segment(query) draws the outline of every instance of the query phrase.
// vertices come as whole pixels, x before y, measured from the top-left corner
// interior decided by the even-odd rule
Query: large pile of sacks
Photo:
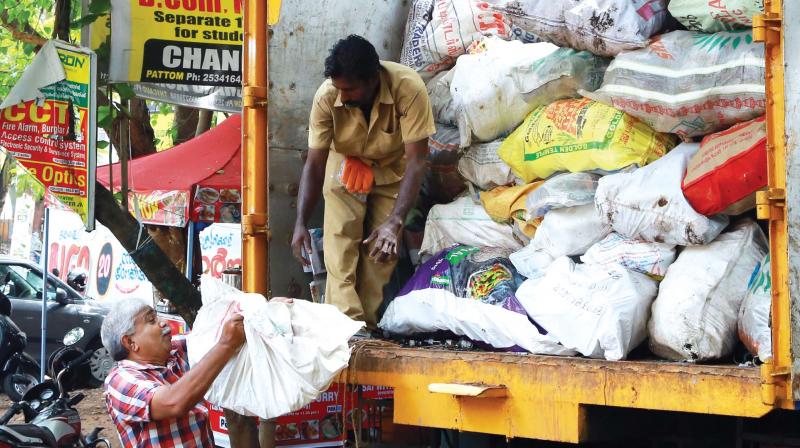
[[[650,352],[666,359],[699,361],[730,358],[738,335],[752,353],[765,361],[770,355],[770,281],[767,237],[754,219],[755,192],[767,186],[764,47],[751,39],[751,17],[760,12],[760,0],[597,0],[593,2],[520,0],[414,0],[409,16],[401,61],[419,71],[427,83],[439,129],[430,144],[433,170],[424,190],[438,203],[429,210],[419,251],[427,260],[388,307],[379,326],[394,336],[446,330],[496,349],[563,355],[573,354],[619,361],[648,339]]]

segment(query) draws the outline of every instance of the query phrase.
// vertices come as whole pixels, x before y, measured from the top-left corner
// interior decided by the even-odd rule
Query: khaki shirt
[[[415,71],[403,65],[391,62],[381,61],[379,92],[373,105],[368,125],[360,108],[345,108],[338,91],[329,79],[322,83],[315,95],[309,122],[309,149],[331,150],[343,160],[343,156],[356,156],[372,166],[376,185],[385,185],[401,180],[405,171],[404,144],[411,143],[430,137],[436,131],[431,107],[425,84]]]

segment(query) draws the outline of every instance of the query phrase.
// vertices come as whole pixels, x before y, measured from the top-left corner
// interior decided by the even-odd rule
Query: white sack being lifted
[[[506,16],[506,20],[516,28],[524,29],[542,39],[563,47],[569,47],[579,50],[586,50],[601,56],[614,56],[622,51],[645,47],[652,36],[660,31],[667,16],[667,0],[529,0],[525,1],[513,0],[495,0],[488,2],[494,10],[501,12]]]
[[[463,147],[469,146],[473,141],[486,142],[505,136],[516,128],[535,107],[549,104],[559,99],[578,97],[578,89],[593,90],[600,86],[608,61],[588,52],[580,52],[567,48],[561,48],[546,42],[525,44],[519,41],[506,41],[496,37],[487,37],[482,40],[473,53],[458,57],[450,85]]]
[[[647,48],[620,54],[608,67],[602,86],[593,92],[581,91],[582,95],[614,107],[642,120],[657,131],[677,134],[685,138],[701,136],[727,128],[734,124],[755,118],[766,113],[764,44],[753,42],[750,30],[709,34],[684,31],[675,31],[656,37]]]
[[[274,418],[297,410],[317,399],[320,393],[326,390],[338,373],[348,365],[350,354],[348,340],[365,324],[350,319],[331,305],[316,304],[302,300],[296,300],[291,304],[266,301],[262,295],[241,292],[208,275],[203,275],[201,283],[203,305],[198,313],[191,332],[187,337],[189,363],[195,365],[217,343],[224,321],[240,307],[244,320],[244,328],[247,341],[238,353],[231,358],[215,380],[205,397],[209,402],[244,415],[261,417],[265,419]]]
[[[652,308],[652,317],[649,323],[650,348],[656,355],[673,360],[703,361],[722,358],[731,354],[737,339],[737,319],[742,302],[747,294],[748,281],[754,268],[767,253],[767,240],[758,225],[750,219],[745,219],[708,245],[685,248],[668,270]]]
[[[421,244],[420,253],[433,255],[448,247],[458,244],[481,247],[490,247],[514,250],[521,249],[522,243],[514,236],[512,226],[507,224],[501,224],[492,220],[480,203],[476,203],[470,196],[462,196],[451,203],[436,205],[431,208],[427,218],[423,240]]]
[[[595,202],[605,222],[613,227],[614,231],[626,237],[676,245],[687,246],[709,244],[728,225],[728,217],[721,215],[707,217],[696,212],[684,197],[681,187],[681,183],[690,158],[699,149],[699,144],[683,143],[658,160],[631,173],[622,173],[601,177],[595,196]]]
[[[516,296],[531,318],[568,348],[573,348],[585,356],[610,360],[624,359],[630,351],[643,342],[646,336],[646,326],[652,301],[657,292],[656,282],[645,275],[630,271],[619,266],[607,266],[577,264],[565,256],[554,261],[542,278],[525,281],[517,291]]]

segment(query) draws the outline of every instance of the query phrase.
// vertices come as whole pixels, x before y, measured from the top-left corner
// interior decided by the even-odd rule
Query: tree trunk
[[[179,313],[187,323],[191,326],[201,305],[200,292],[187,280],[183,274],[169,259],[154,240],[148,237],[147,231],[143,228],[142,235],[142,241],[147,241],[136,248],[140,226],[134,217],[119,207],[111,192],[98,182],[96,186],[95,205],[95,212],[97,220],[109,229],[123,246],[130,254],[134,261],[154,287],[176,307]]]
[[[157,152],[154,142],[155,138],[154,131],[150,123],[150,116],[145,99],[134,98],[129,100],[129,119],[130,159],[132,159]],[[124,121],[121,116],[116,116],[112,124],[111,140],[115,148],[120,148],[120,127]]]
[[[199,116],[199,110],[197,109],[183,106],[176,106],[175,111],[174,126],[177,130],[177,135],[172,144],[177,145],[193,138],[194,138],[197,129]]]
[[[213,115],[213,111],[209,110],[202,109],[199,111],[198,122],[197,127],[195,133],[195,137],[198,136],[207,131],[211,128],[212,121]]]
[[[70,31],[71,9],[71,0],[56,0],[54,13],[55,17],[54,22],[54,26],[52,36],[55,39],[59,39],[66,42],[70,42]]]

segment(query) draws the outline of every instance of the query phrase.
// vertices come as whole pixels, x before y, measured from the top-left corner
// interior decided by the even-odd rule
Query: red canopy
[[[241,174],[241,115],[233,115],[214,128],[188,141],[167,150],[133,160],[129,164],[129,189],[131,193],[130,209],[132,213],[137,213],[134,205],[138,205],[140,218],[144,222],[163,225],[184,226],[190,219],[209,222],[239,222],[239,213]],[[98,167],[97,180],[108,188],[110,184],[109,178],[113,177],[113,191],[120,190],[120,167],[118,163],[111,166],[112,176],[108,167]]]

